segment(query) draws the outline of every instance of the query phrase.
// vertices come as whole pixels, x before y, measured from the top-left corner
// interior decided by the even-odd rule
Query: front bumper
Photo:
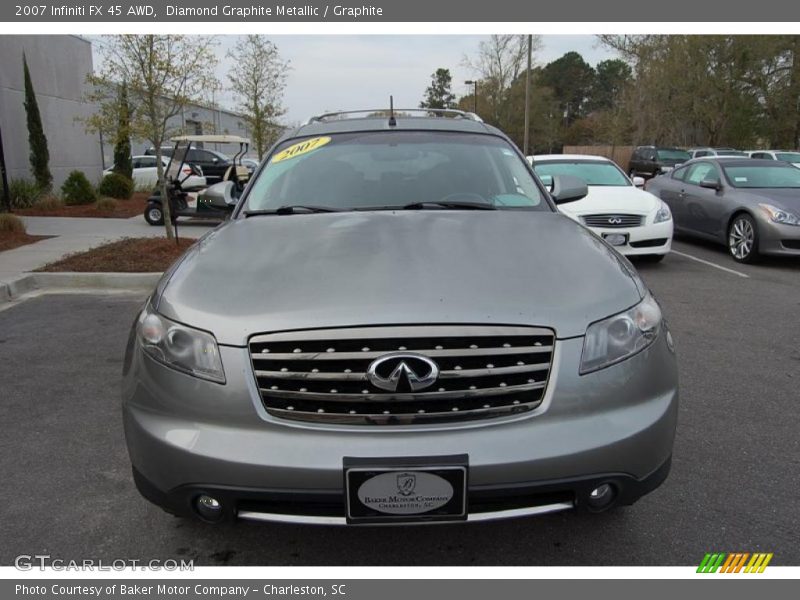
[[[170,512],[193,516],[193,502],[201,492],[220,499],[227,517],[311,523],[343,523],[343,457],[469,456],[469,520],[510,517],[586,506],[587,494],[600,483],[611,482],[617,490],[616,504],[630,504],[659,485],[668,473],[677,416],[678,391],[675,358],[662,333],[650,347],[624,362],[586,376],[577,375],[583,338],[558,340],[547,394],[541,406],[531,413],[483,421],[421,426],[339,426],[284,422],[267,414],[256,391],[247,348],[220,347],[228,383],[224,385],[203,381],[172,370],[143,355],[134,342],[130,343],[123,384],[123,413],[127,442],[137,485],[144,496]]]
[[[673,220],[659,223],[627,228],[611,228],[589,227],[594,233],[601,237],[608,235],[621,234],[627,236],[627,243],[620,246],[614,246],[617,251],[626,256],[657,255],[663,255],[670,252],[673,234]]]
[[[780,256],[800,256],[800,227],[797,226],[775,223],[762,218],[758,226],[759,238],[759,251],[764,254]]]

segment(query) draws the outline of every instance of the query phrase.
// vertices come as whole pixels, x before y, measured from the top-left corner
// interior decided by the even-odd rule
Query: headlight
[[[145,353],[154,359],[175,369],[197,377],[225,384],[225,377],[217,344],[213,335],[169,320],[156,313],[148,304],[139,317],[136,330],[138,339]]]
[[[666,203],[662,202],[660,207],[657,212],[655,216],[654,223],[658,223],[667,221],[672,218],[671,211]]]
[[[644,299],[634,307],[622,313],[592,324],[588,327],[584,341],[580,370],[581,375],[601,369],[621,361],[639,352],[651,344],[656,338],[660,330],[662,319],[661,309],[653,297],[648,293]]]
[[[800,217],[793,213],[768,204],[759,204],[759,206],[771,221],[781,224],[789,225],[800,226]]]
[[[660,172],[663,173],[668,173],[672,171],[673,169],[673,167],[669,166],[661,166],[660,168]]]

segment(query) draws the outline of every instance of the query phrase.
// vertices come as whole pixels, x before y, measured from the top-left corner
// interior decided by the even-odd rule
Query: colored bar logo
[[[737,573],[741,572],[746,573],[763,573],[773,556],[773,553],[738,553],[706,553],[696,572],[699,573]]]

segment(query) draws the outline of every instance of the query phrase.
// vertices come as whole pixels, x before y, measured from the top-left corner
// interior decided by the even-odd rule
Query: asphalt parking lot
[[[675,336],[679,354],[682,398],[672,473],[664,485],[635,505],[593,517],[564,513],[530,519],[470,525],[361,529],[242,523],[215,527],[171,517],[139,497],[131,479],[120,419],[118,384],[126,335],[141,299],[129,296],[52,295],[34,298],[0,311],[0,451],[2,538],[0,565],[10,565],[19,554],[45,554],[64,559],[194,559],[196,564],[281,565],[697,565],[707,551],[774,552],[773,565],[800,564],[797,516],[800,505],[800,409],[800,261],[770,259],[762,266],[738,266],[718,247],[679,240],[662,264],[639,264],[641,273],[661,302]]]

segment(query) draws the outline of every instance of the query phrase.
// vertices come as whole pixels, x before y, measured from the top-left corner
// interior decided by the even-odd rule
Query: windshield
[[[686,151],[675,149],[658,149],[657,152],[658,158],[661,160],[667,160],[686,161],[690,159],[690,154]]]
[[[272,210],[289,205],[313,205],[345,210],[399,208],[416,203],[457,202],[485,204],[499,208],[550,210],[528,166],[505,140],[489,135],[441,132],[390,131],[350,133],[288,141],[280,145],[267,161],[247,197],[246,211]]]
[[[631,182],[616,165],[606,162],[587,160],[583,161],[577,160],[575,161],[551,161],[539,163],[534,162],[534,169],[543,181],[552,180],[552,176],[563,175],[574,176],[584,180],[587,185],[594,186],[632,186]]]
[[[800,162],[800,153],[796,152],[780,152],[776,154],[777,160],[785,161],[787,162],[796,163]]]
[[[750,165],[746,166],[722,166],[732,186],[738,188],[800,188],[800,169],[787,165]]]

